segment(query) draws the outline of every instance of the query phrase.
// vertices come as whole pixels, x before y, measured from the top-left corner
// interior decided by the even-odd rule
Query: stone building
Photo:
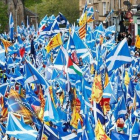
[[[17,25],[21,25],[22,20],[24,23],[25,21],[25,17],[24,8],[23,1],[21,0],[6,0],[6,4],[8,5],[8,13],[12,12],[10,13],[12,13],[15,25],[16,26]]]
[[[13,17],[14,23],[15,28],[17,25],[21,25],[22,20],[25,24],[26,26],[27,20],[27,16],[29,17],[29,21],[30,25],[34,24],[36,28],[38,20],[38,15],[35,13],[31,11],[27,8],[24,6],[23,0],[3,0],[5,3],[6,4],[8,5],[8,13],[9,15],[11,11]]]
[[[133,46],[135,41],[135,37],[138,33],[140,36],[140,9],[137,13],[137,7],[140,3],[140,0],[87,0],[88,7],[89,6],[93,6],[94,11],[94,15],[95,19],[94,24],[98,24],[102,21],[106,28],[107,27],[114,24],[116,25],[116,31],[119,32],[124,32],[128,30],[131,32],[132,38],[132,44]],[[81,14],[85,4],[86,0],[79,0],[79,8],[80,14]],[[113,14],[106,19],[106,18],[108,14],[111,10],[112,9],[114,10]],[[135,15],[135,20],[134,20],[133,16],[134,17]]]

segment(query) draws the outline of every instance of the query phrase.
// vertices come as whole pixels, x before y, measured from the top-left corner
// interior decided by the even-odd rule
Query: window
[[[87,0],[88,5],[89,4],[93,3],[93,0]]]
[[[103,2],[103,15],[107,14],[106,13],[106,2]]]

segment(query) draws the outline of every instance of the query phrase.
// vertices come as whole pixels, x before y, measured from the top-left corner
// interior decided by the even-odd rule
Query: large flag
[[[12,41],[14,38],[14,23],[12,15],[12,13],[10,13],[9,20],[9,32],[10,40]]]
[[[12,89],[10,91],[10,95],[8,97],[8,111],[11,112],[17,113],[22,115],[28,117],[29,120],[30,118],[34,113],[32,109],[31,111],[31,109],[24,98],[21,97],[19,93]]]
[[[97,103],[99,103],[102,97],[103,91],[102,82],[101,78],[101,74],[96,75],[98,74],[96,74],[94,80],[92,88],[92,92],[91,99],[95,101]]]
[[[55,109],[55,105],[54,105],[50,95],[48,91],[46,89],[47,94],[46,105],[45,103],[44,114],[44,121],[47,121],[45,122],[49,121],[53,121],[54,123],[58,123],[60,120],[58,112],[56,108]]]
[[[108,71],[110,75],[112,71],[118,68],[124,64],[129,63],[132,61],[132,60],[129,49],[128,50],[128,46],[126,38],[125,38],[117,45],[119,46],[117,46],[108,54],[106,59],[106,63],[108,70]]]
[[[7,134],[16,138],[23,140],[27,139],[36,140],[37,135],[37,131],[35,130],[30,126],[26,124],[22,121],[18,120],[12,113],[9,113],[8,116],[6,131]]]
[[[62,43],[61,34],[59,33],[53,37],[45,48],[47,50],[47,54],[48,53],[53,49],[61,45],[62,45]]]
[[[95,135],[97,140],[101,140],[102,139],[107,140],[111,140],[106,134],[99,120],[98,121],[95,128]]]
[[[5,49],[6,54],[8,51],[8,47],[12,46],[13,44],[9,41],[2,39],[1,40]]]

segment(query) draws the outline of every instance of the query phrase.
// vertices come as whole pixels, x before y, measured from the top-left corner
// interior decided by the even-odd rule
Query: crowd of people
[[[0,50],[0,102],[1,106],[0,125],[0,135],[1,139],[5,139],[36,140],[46,139],[53,140],[102,140],[119,140],[130,139],[135,140],[140,138],[139,118],[140,100],[140,59],[137,45],[132,47],[132,37],[130,32],[119,33],[118,37],[118,41],[115,41],[115,25],[111,26],[106,29],[104,28],[102,23],[100,24],[94,29],[88,28],[85,32],[84,23],[80,23],[81,26],[70,25],[66,18],[60,13],[57,17],[51,16],[49,17],[45,16],[40,23],[39,28],[36,32],[34,26],[19,25],[15,37],[10,25],[8,34],[1,34]],[[63,30],[58,26],[63,24]],[[86,7],[83,13],[84,15],[86,12]],[[91,15],[86,17],[90,19]]]

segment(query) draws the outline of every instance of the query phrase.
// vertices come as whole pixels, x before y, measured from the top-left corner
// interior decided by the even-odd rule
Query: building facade
[[[133,40],[138,33],[140,34],[140,25],[138,21],[138,23],[133,21],[133,17],[137,12],[137,7],[140,3],[140,0],[104,0],[87,0],[88,7],[89,6],[93,6],[95,19],[94,23],[97,24],[98,24],[101,22],[107,27],[111,25],[116,25],[116,31],[119,32],[124,32],[128,30],[131,32]],[[82,11],[86,2],[86,0],[79,0],[79,5],[80,15]],[[114,12],[107,18],[106,18],[109,13],[112,9]],[[137,16],[140,22],[140,16],[137,15]],[[134,44],[135,40],[134,39],[132,44]]]

